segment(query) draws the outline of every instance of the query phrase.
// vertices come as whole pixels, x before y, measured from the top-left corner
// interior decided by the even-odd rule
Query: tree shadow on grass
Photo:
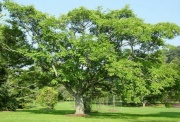
[[[165,118],[169,118],[180,119],[180,112],[161,112],[154,114],[138,114],[122,113],[118,112],[116,113],[112,112],[106,113],[97,112],[99,113],[91,113],[87,116],[83,116],[86,118],[90,118],[105,119],[137,119],[143,117],[157,118],[158,119],[160,117]],[[37,114],[44,114],[61,115],[66,115],[73,114],[76,112],[73,110],[52,110],[46,109],[42,108],[44,109],[33,110],[29,109],[30,110],[17,110],[20,112],[27,112]]]
[[[114,119],[135,119],[143,117],[148,117],[146,118],[150,117],[157,118],[161,117],[166,118],[175,118],[180,119],[180,112],[158,112],[160,113],[152,114],[137,114],[121,113],[91,113],[89,117],[88,115],[88,118],[98,118],[105,119],[109,118]]]
[[[27,112],[37,114],[47,114],[58,115],[62,115],[73,114],[76,112],[73,110],[53,110],[42,108],[43,109],[34,110],[30,109],[22,110],[17,110],[20,112]]]

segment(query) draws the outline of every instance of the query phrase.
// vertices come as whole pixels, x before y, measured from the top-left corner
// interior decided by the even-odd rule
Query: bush
[[[4,84],[0,86],[0,111],[15,111],[18,105],[17,102],[15,95],[15,93],[14,95],[12,90],[11,92],[7,86],[7,84]]]
[[[53,89],[55,88],[49,87],[44,87],[44,88],[40,90],[38,95],[37,96],[37,100],[36,98],[37,102],[38,102],[42,105],[48,107],[50,109],[54,109],[54,105],[57,103],[58,99],[58,92]]]
[[[165,107],[167,108],[171,108],[172,106],[172,104],[170,103],[165,103]]]
[[[10,100],[7,102],[2,103],[1,101],[0,106],[0,111],[15,111],[17,107],[17,103],[16,105],[15,101],[11,101]]]

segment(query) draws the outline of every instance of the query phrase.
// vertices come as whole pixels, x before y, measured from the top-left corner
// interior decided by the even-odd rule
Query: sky
[[[112,10],[119,9],[123,8],[125,5],[129,4],[131,8],[138,17],[144,20],[144,22],[148,23],[155,24],[159,22],[168,22],[175,23],[180,26],[180,0],[12,0],[22,5],[34,5],[36,9],[49,14],[51,15],[55,15],[57,17],[61,15],[61,14],[65,14],[69,11],[73,9],[78,7],[83,6],[89,9],[95,9],[99,6],[101,6],[104,10],[108,10],[108,9]],[[177,46],[179,45],[180,47],[180,37],[176,37],[175,39],[171,40],[167,40],[167,43]]]

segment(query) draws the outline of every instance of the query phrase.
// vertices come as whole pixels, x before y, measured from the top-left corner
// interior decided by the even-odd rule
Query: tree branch
[[[52,67],[54,71],[56,77],[58,77],[58,74],[56,69],[54,65],[52,65]]]
[[[76,96],[76,93],[72,90],[70,86],[69,87],[67,83],[63,83],[63,84],[66,89],[71,95]]]
[[[1,47],[8,51],[13,52],[14,52],[18,53],[23,54],[21,53],[8,47],[7,45],[3,44],[2,43],[3,46]]]
[[[25,87],[23,87],[13,84],[9,86],[14,87],[22,89],[26,89],[34,85],[36,85],[36,83],[29,85]]]

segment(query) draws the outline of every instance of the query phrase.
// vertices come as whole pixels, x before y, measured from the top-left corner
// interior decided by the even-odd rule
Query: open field
[[[54,110],[48,110],[41,107],[37,107],[32,109],[22,110],[18,110],[15,112],[0,112],[0,122],[180,122],[180,108],[166,108],[162,106],[158,107],[148,107],[144,108],[140,107],[116,107],[99,105],[95,105],[93,106],[94,110],[99,110],[99,112],[95,112],[87,116],[83,117],[78,117],[70,115],[74,113],[74,104],[71,102],[61,102],[59,103],[58,103]]]

